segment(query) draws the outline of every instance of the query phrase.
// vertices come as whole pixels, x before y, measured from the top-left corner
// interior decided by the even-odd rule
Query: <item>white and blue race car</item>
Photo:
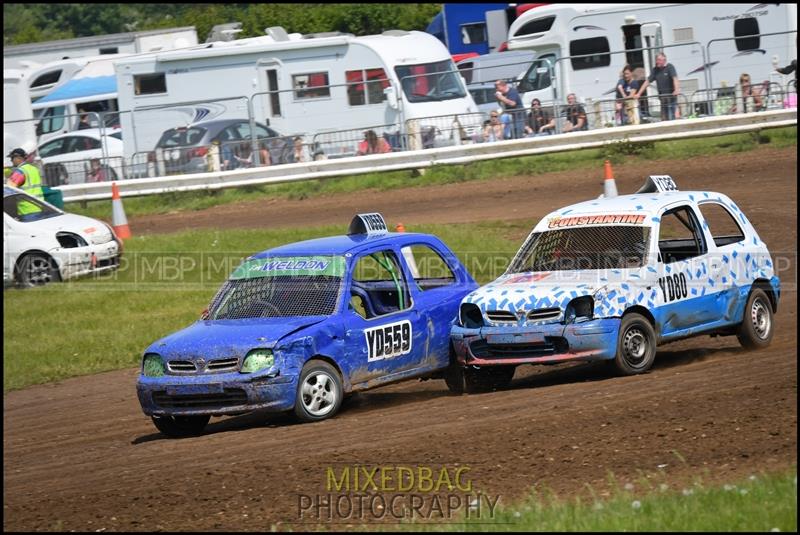
[[[658,344],[697,335],[736,335],[743,346],[753,349],[768,346],[773,335],[773,319],[780,297],[780,286],[768,249],[737,204],[721,193],[679,191],[669,176],[651,176],[636,194],[596,199],[556,210],[537,224],[501,277],[464,297],[458,319],[451,331],[455,365],[447,384],[455,392],[497,388],[509,383],[519,364],[552,364],[567,361],[609,360],[622,375],[644,373],[652,366]]]

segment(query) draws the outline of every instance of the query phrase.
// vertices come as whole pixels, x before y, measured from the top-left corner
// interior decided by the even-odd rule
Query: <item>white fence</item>
[[[427,168],[435,165],[462,164],[485,160],[601,147],[605,144],[620,141],[659,141],[737,133],[797,124],[797,109],[790,109],[727,116],[687,119],[651,124],[610,128],[533,138],[393,153],[360,156],[259,168],[118,181],[121,197],[131,197],[165,193],[217,189],[249,185],[273,184],[384,171]],[[71,184],[59,187],[66,202],[111,199],[111,183]]]

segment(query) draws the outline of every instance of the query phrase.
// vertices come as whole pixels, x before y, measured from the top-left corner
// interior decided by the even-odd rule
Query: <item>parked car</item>
[[[219,144],[220,165],[223,170],[235,169],[243,166],[243,160],[254,162],[251,153],[251,125],[248,119],[224,119],[199,122],[183,127],[171,128],[163,133],[156,146],[156,155],[163,154],[164,167],[167,174],[185,174],[211,171],[208,156],[212,144]],[[293,163],[293,146],[291,138],[282,136],[272,129],[256,122],[255,131],[258,142],[269,151],[271,164]]]
[[[461,304],[459,319],[451,334],[460,371],[448,385],[456,392],[500,387],[511,380],[516,366],[523,364],[551,364],[572,361],[607,360],[623,375],[648,372],[654,361],[658,344],[698,335],[736,335],[743,347],[765,348],[771,341],[781,288],[767,247],[739,207],[724,194],[704,191],[679,192],[670,176],[653,176],[637,194],[598,199],[561,208],[539,221],[502,277],[468,295]]]
[[[124,177],[122,132],[118,129],[106,129],[92,128],[59,135],[50,139],[38,147],[37,154],[44,166],[44,183],[49,186],[57,186],[67,184],[76,184],[88,182],[117,180]],[[98,160],[93,167],[92,160]]]
[[[39,200],[16,188],[4,186],[4,286],[15,283],[23,287],[39,286],[54,281],[65,280],[83,275],[117,269],[122,251],[122,245],[109,225],[101,221],[79,215],[66,213],[48,203]]]
[[[380,214],[365,214],[354,218],[348,235],[310,240],[270,249],[248,258],[224,283],[199,321],[150,345],[144,353],[136,390],[143,410],[159,430],[170,437],[202,432],[212,415],[239,414],[255,410],[292,411],[302,422],[330,418],[338,411],[344,397],[351,393],[410,378],[440,377],[451,367],[449,332],[462,298],[478,286],[463,266],[442,241],[432,235],[412,233],[389,233]]]

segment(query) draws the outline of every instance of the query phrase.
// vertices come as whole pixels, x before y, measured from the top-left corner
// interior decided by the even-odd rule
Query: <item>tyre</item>
[[[477,369],[470,368],[466,368],[453,364],[448,369],[445,376],[445,381],[450,391],[455,394],[470,393],[468,394],[493,391],[507,387],[513,378],[515,371],[515,366],[494,366]]]
[[[336,369],[328,363],[320,360],[311,360],[305,364],[301,373],[295,400],[294,412],[298,419],[304,422],[320,421],[333,416],[338,412],[343,400],[343,390],[341,377]]]
[[[167,436],[176,438],[200,435],[204,430],[210,419],[210,415],[200,415],[198,416],[152,416],[151,419],[158,430],[162,433]]]
[[[445,370],[444,379],[449,391],[454,394],[459,395],[463,394],[467,391],[465,381],[465,368],[455,363],[451,363],[449,367]]]
[[[655,360],[656,350],[656,335],[652,325],[643,315],[632,313],[623,317],[620,327],[614,363],[617,372],[623,375],[633,375],[643,373],[649,370]]]
[[[773,314],[771,304],[768,297],[764,291],[758,288],[754,288],[750,293],[746,304],[742,323],[740,325],[737,333],[737,337],[742,346],[749,349],[756,349],[766,347],[770,344],[774,330]]]
[[[19,285],[23,287],[28,287],[42,286],[50,282],[56,282],[60,280],[60,275],[57,267],[52,259],[47,255],[40,253],[34,253],[26,255],[20,259],[17,266],[17,270]]]

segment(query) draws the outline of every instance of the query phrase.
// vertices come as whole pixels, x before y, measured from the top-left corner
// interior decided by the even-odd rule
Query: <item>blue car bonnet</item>
[[[147,349],[146,353],[157,353],[167,360],[173,359],[190,360],[201,357],[205,359],[243,357],[253,348],[272,348],[284,337],[325,320],[328,316],[304,316],[296,317],[258,318],[230,320],[209,320],[196,322],[192,325],[154,343]]]

